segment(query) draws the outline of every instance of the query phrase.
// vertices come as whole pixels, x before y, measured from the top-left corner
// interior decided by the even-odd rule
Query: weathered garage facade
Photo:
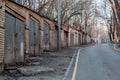
[[[3,60],[4,58],[4,52],[5,54],[4,49],[4,38],[5,32],[4,27],[4,23],[5,19],[4,21],[5,17],[5,5],[4,1],[0,0],[0,8],[1,6],[0,11],[0,72],[4,71],[3,70],[4,64]]]
[[[24,39],[25,41],[24,37],[25,29],[25,25],[23,21],[14,16],[7,12],[5,12],[5,26],[4,24],[5,30],[5,47],[4,51],[5,49],[4,63],[7,64],[13,65],[20,62],[24,62]]]
[[[31,56],[35,56],[40,55],[40,25],[39,21],[38,21],[31,17],[29,21],[30,22],[29,27],[29,52]]]
[[[68,47],[68,35],[69,27],[67,26],[62,26],[61,31],[61,47],[63,48]]]
[[[57,49],[58,37],[58,31],[57,22],[51,20],[41,16],[36,13],[35,12],[16,3],[9,1],[0,0],[0,6],[2,6],[2,8],[0,10],[0,72],[3,71],[4,64],[5,66],[5,67],[10,65],[11,66],[12,66],[23,63],[27,60],[28,57],[35,56],[40,56],[43,51],[51,51]],[[66,48],[64,47],[77,46],[83,44],[83,32],[77,30],[67,26],[62,25],[61,30],[61,47]]]
[[[81,32],[73,28],[69,27],[69,28],[68,32],[69,30],[68,37],[68,45],[71,46],[79,46],[79,44],[80,44],[82,39],[80,39],[82,34]]]

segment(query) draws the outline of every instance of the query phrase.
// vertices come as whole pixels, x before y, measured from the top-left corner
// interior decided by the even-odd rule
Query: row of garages
[[[27,56],[40,56],[43,51],[48,51],[55,50],[57,49],[58,35],[57,36],[58,28],[57,23],[51,20],[46,18],[39,15],[33,11],[20,5],[13,2],[9,1],[0,0],[0,7],[1,5],[0,12],[0,67],[1,71],[4,69],[2,68],[10,65],[15,66],[13,65],[24,63],[27,59],[26,55]],[[64,48],[64,47],[77,46],[87,43],[91,43],[91,39],[88,35],[81,31],[79,31],[70,27],[66,26],[62,26],[61,31],[61,47]]]

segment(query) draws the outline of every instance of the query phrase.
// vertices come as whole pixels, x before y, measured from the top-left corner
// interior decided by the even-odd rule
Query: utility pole
[[[62,49],[61,48],[61,2],[62,1],[58,0],[58,37],[57,42],[58,50]]]

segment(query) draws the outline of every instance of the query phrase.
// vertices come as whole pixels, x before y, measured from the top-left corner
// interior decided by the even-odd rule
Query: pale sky
[[[101,16],[105,17],[103,18],[98,18],[98,24],[99,22],[98,26],[102,26],[100,25],[101,23],[105,24],[106,19],[105,21],[106,18],[110,18],[112,11],[111,13],[111,8],[109,3],[107,1],[109,0],[95,0],[98,7],[98,9],[101,14]],[[105,8],[105,4],[107,4],[106,7],[106,11]],[[105,18],[105,19],[104,20],[104,18]]]

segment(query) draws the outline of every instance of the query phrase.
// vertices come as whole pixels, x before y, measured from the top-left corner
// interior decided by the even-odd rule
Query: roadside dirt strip
[[[63,78],[68,67],[72,58],[74,53],[78,51],[76,49],[80,48],[78,47],[72,47],[70,48],[66,48],[59,51],[47,52],[46,52],[39,57],[29,57],[29,58],[24,65],[20,66],[17,66],[17,70],[16,67],[14,70],[8,69],[0,76],[0,80],[63,80]]]

